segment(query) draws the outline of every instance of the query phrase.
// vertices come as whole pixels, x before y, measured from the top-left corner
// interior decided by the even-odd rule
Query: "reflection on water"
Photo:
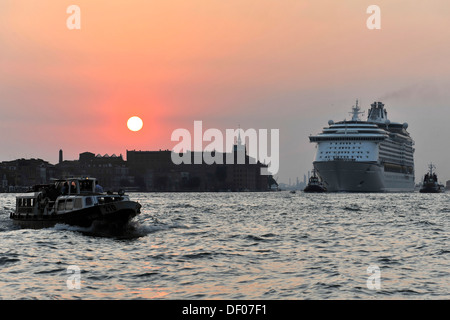
[[[132,198],[142,204],[142,213],[124,230],[111,230],[101,225],[84,228],[62,225],[40,230],[19,229],[9,220],[9,213],[14,207],[14,195],[6,194],[1,196],[0,231],[0,265],[2,272],[0,283],[0,298],[9,299],[289,299],[450,299],[448,263],[449,253],[449,194],[313,194],[277,192],[272,193],[182,193],[132,194]],[[80,290],[69,290],[66,283],[70,275],[66,268],[74,265],[80,268]],[[369,266],[378,266],[380,271],[380,290],[371,290],[367,285]]]

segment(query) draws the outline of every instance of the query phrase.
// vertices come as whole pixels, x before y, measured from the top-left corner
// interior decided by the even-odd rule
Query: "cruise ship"
[[[352,107],[352,119],[334,123],[331,119],[321,133],[309,136],[310,142],[317,143],[317,150],[313,164],[315,169],[329,192],[414,192],[414,142],[407,131],[408,123],[400,123],[388,121],[387,112],[382,102],[374,102],[368,111],[367,120],[360,120],[361,110],[356,100],[356,105]]]

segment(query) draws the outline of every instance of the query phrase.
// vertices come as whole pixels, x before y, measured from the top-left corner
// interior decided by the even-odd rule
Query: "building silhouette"
[[[248,155],[245,146],[239,141],[228,154],[215,151],[209,152],[194,152],[190,151],[180,154],[173,154],[171,150],[145,151],[127,150],[126,161],[122,155],[103,155],[86,152],[80,153],[78,160],[63,160],[63,150],[59,150],[59,163],[53,165],[41,159],[20,159],[0,163],[1,192],[10,192],[23,191],[32,186],[38,184],[50,183],[52,179],[72,177],[94,177],[98,179],[105,191],[116,191],[123,189],[131,191],[160,192],[182,192],[190,191],[194,192],[217,191],[265,191],[270,190],[270,184],[276,183],[271,176],[261,175],[261,169],[268,167]],[[171,159],[175,155],[187,160],[183,163],[177,165]],[[205,161],[214,158],[215,162]]]
[[[134,185],[134,178],[129,175],[129,170],[126,162],[121,155],[117,156],[114,154],[110,156],[108,154],[102,155],[89,152],[84,152],[79,155],[79,159],[70,161],[66,160],[59,163],[55,166],[56,176],[59,177],[72,177],[76,176],[81,177],[85,176],[94,177],[101,181],[103,187],[110,191],[117,190]]]
[[[41,159],[22,159],[24,158],[10,161],[5,161],[0,163],[0,177],[2,178],[2,182],[0,192],[12,192],[25,191],[29,186],[48,183],[49,179],[55,175],[55,166]]]
[[[232,153],[223,153],[215,151],[209,152],[195,152],[189,151],[183,154],[177,155],[181,158],[189,160],[177,165],[172,162],[172,151],[167,150],[161,151],[127,151],[127,161],[130,172],[130,175],[134,176],[136,184],[141,190],[152,191],[264,191],[268,190],[268,176],[261,175],[261,168],[267,168],[267,166],[251,158],[245,152],[243,155],[243,161],[238,161],[239,153],[235,148]],[[205,155],[218,160],[211,164],[205,162]],[[230,159],[235,160],[230,164]]]

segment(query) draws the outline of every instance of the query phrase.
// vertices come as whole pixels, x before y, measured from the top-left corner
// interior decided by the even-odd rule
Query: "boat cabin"
[[[96,178],[69,178],[54,180],[54,184],[44,185],[37,185],[33,187],[33,192],[18,196],[16,199],[16,214],[35,215],[57,214],[84,209],[94,206],[123,200],[128,197],[121,191],[116,194],[107,193],[107,194],[96,192]]]
[[[66,195],[82,194],[91,193],[95,193],[96,179],[94,178],[70,178],[68,179],[63,179],[55,180],[54,184],[57,190],[60,190],[61,194]]]
[[[16,222],[24,226],[35,227],[49,226],[58,223],[66,223],[70,225],[89,226],[97,220],[121,224],[125,223],[140,212],[141,204],[129,200],[129,196],[120,191],[114,195],[112,192],[96,192],[96,178],[70,178],[66,179],[55,180],[54,183],[46,185],[36,185],[31,192],[16,196],[16,211],[10,213],[10,218]]]
[[[33,208],[37,206],[37,197],[34,195],[25,195],[16,198],[16,213],[32,214],[33,212]]]

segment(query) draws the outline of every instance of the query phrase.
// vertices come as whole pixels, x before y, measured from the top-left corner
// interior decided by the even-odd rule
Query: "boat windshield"
[[[70,194],[70,195],[84,193],[94,193],[95,187],[95,178],[70,178],[65,180],[61,179],[56,181],[55,184],[56,189],[60,191],[61,194],[65,195]]]
[[[80,183],[80,192],[92,192],[94,188],[93,180],[81,180]]]

